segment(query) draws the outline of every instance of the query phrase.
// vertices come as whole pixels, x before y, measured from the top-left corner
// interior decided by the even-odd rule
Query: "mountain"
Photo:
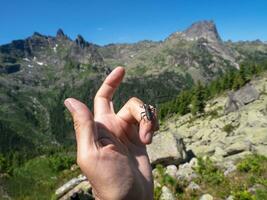
[[[209,41],[213,41],[216,42],[221,41],[221,39],[218,33],[216,26],[213,21],[201,21],[193,24],[187,29],[184,32],[185,36],[189,39],[196,40],[202,38],[204,38]]]
[[[67,138],[68,133],[71,129],[66,124],[63,104],[63,100],[67,91],[71,91],[69,95],[76,93],[80,98],[84,99],[88,95],[80,92],[85,89],[88,93],[96,86],[95,82],[105,75],[105,69],[103,59],[94,45],[86,42],[80,35],[73,41],[68,38],[62,30],[58,30],[56,37],[46,36],[36,33],[24,40],[16,40],[9,44],[0,46],[0,87],[1,91],[0,98],[1,102],[0,115],[0,128],[1,132],[0,145],[0,152],[7,152],[12,148],[14,151],[19,149],[36,147],[40,144],[58,144]]]
[[[102,80],[111,69],[118,65],[125,66],[127,73],[125,80],[114,97],[117,109],[132,96],[138,96],[146,102],[155,104],[169,100],[176,96],[180,90],[191,87],[195,82],[199,81],[206,83],[227,71],[238,69],[240,64],[245,61],[262,60],[267,59],[267,44],[259,41],[245,42],[224,42],[220,37],[215,24],[211,21],[201,21],[194,24],[183,32],[176,32],[172,34],[163,41],[142,41],[132,44],[111,44],[103,46],[89,43],[79,34],[75,40],[70,39],[60,28],[55,36],[46,36],[36,32],[31,36],[23,40],[16,40],[0,46],[0,99],[1,103],[0,112],[0,152],[5,153],[11,151],[17,151],[43,148],[47,146],[59,146],[63,144],[73,144],[74,139],[71,120],[63,105],[63,100],[70,95],[86,102],[91,106],[94,95]]]
[[[247,66],[257,66],[267,62],[267,44],[258,40],[234,42],[222,40],[213,21],[201,21],[195,23],[187,29],[181,32],[175,32],[162,41],[154,41],[146,40],[131,44],[112,44],[101,46],[87,42],[80,34],[73,40],[68,37],[62,29],[58,30],[55,36],[47,36],[36,32],[31,36],[25,39],[12,41],[11,43],[0,46],[0,167],[0,196],[5,195],[20,199],[22,197],[33,199],[40,197],[46,197],[69,176],[73,177],[77,170],[65,172],[75,160],[75,155],[73,127],[71,119],[63,104],[64,99],[68,97],[74,97],[86,103],[92,108],[93,97],[106,75],[117,65],[125,66],[127,74],[123,82],[114,96],[115,110],[119,108],[132,96],[137,96],[151,105],[173,100],[181,90],[190,88],[199,81],[205,84],[231,70],[243,69]],[[195,119],[193,126],[196,130],[190,130],[190,120],[185,122],[186,116],[178,120],[174,118],[168,119],[170,123],[165,120],[163,129],[177,130],[177,125],[181,131],[199,131],[190,142],[190,135],[184,135],[186,146],[195,151],[201,149],[210,140],[205,140],[208,136],[200,130],[213,129],[220,131],[222,127],[210,127],[210,122],[220,124],[224,116],[222,112],[217,119]],[[234,132],[234,136],[219,133],[220,139],[224,137],[231,142],[233,137],[242,133],[241,127],[249,125],[245,120]],[[262,109],[262,104],[259,111],[255,112],[255,116],[259,115]],[[245,143],[241,143],[241,147],[247,148]],[[211,102],[213,106],[222,104]],[[34,188],[31,192],[28,188]],[[226,121],[224,125],[231,122]],[[172,119],[177,121],[172,123]]]
[[[147,75],[152,74],[158,75],[168,71],[171,71],[183,76],[187,73],[195,80],[200,80],[204,82],[208,81],[227,70],[234,68],[239,68],[237,58],[239,54],[231,48],[226,47],[224,43],[220,38],[215,25],[212,21],[202,21],[194,24],[183,32],[175,32],[163,41],[158,42],[148,41],[142,41],[135,44],[114,44],[105,46],[100,48],[100,52],[103,56],[107,64],[114,66],[120,64],[127,66],[130,72],[128,72],[134,76],[143,74]]]

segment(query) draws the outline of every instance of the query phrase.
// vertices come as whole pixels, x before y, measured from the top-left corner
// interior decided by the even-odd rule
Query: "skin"
[[[153,199],[153,179],[149,160],[146,149],[146,145],[152,142],[153,131],[158,130],[158,123],[156,117],[151,121],[146,120],[146,118],[142,118],[140,113],[144,111],[141,107],[144,103],[139,99],[134,97],[129,100],[121,109],[118,113],[115,113],[113,108],[112,97],[116,89],[122,81],[125,71],[123,67],[118,67],[109,74],[96,94],[94,101],[94,116],[90,111],[86,105],[75,99],[71,98],[66,99],[64,103],[72,115],[75,129],[77,144],[77,163],[92,185],[94,194],[96,199],[107,200],[119,200],[123,199],[132,200],[148,200]]]

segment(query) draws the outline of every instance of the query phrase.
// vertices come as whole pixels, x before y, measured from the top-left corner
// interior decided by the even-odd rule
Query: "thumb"
[[[81,102],[73,98],[69,98],[64,101],[65,105],[70,112],[72,116],[74,124],[75,133],[76,133],[77,146],[77,150],[78,158],[80,157],[78,156],[85,156],[92,147],[94,147],[95,143],[94,144],[95,138],[95,126],[92,114],[89,110],[87,106]]]

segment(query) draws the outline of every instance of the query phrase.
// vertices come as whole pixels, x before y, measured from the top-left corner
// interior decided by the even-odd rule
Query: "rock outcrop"
[[[82,189],[84,188],[88,188],[89,189],[91,187],[88,181],[85,181],[88,179],[85,176],[81,175],[80,175],[77,177],[72,179],[67,182],[62,186],[56,190],[55,194],[58,199],[66,199],[64,198],[71,195],[69,194],[73,195],[73,193],[77,192]]]
[[[218,33],[216,26],[213,21],[208,21],[204,20],[204,21],[197,22],[193,24],[187,29],[183,32],[186,36],[187,37],[196,40],[202,38],[203,38],[209,41],[221,41],[221,39]]]
[[[225,105],[225,110],[226,114],[230,112],[232,112],[236,111],[243,106],[256,100],[259,98],[259,93],[255,88],[254,86],[249,83],[247,84],[237,91],[235,92],[229,92],[228,97],[227,103]]]
[[[174,134],[171,132],[163,132],[165,133],[160,133],[155,136],[154,136],[152,144],[148,145],[147,149],[151,164],[153,165],[160,164],[165,165],[176,164],[176,165],[181,163],[185,161],[187,157],[187,155],[183,139],[176,134]]]

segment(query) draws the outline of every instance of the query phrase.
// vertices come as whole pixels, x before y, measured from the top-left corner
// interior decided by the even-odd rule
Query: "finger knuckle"
[[[138,102],[139,103],[143,102],[138,98],[136,97],[131,97],[128,102],[131,104],[134,103]]]
[[[79,120],[75,118],[74,118],[73,122],[74,120],[74,129],[75,131],[79,131],[81,126]]]

